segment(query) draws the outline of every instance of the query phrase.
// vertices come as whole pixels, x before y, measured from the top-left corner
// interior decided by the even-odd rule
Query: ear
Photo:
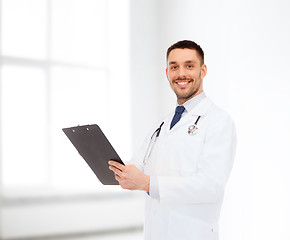
[[[201,78],[203,79],[207,74],[207,67],[204,63],[201,68]]]
[[[169,77],[168,68],[166,66],[166,75],[169,82]]]

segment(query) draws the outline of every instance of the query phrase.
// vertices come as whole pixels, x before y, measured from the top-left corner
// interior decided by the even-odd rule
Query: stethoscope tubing
[[[148,159],[149,158],[155,143],[160,134],[162,127],[164,124],[164,120],[160,125],[154,132],[151,137],[146,153],[144,158],[143,163],[146,164]],[[194,126],[194,130],[195,128],[197,131],[197,127],[196,127],[199,120],[200,120],[201,116],[198,116],[198,117],[194,124],[189,127]],[[189,130],[188,132],[190,134],[191,134]]]

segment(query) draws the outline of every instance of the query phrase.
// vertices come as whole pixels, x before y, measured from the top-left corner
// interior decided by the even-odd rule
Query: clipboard
[[[67,128],[62,129],[65,134],[95,174],[99,180],[103,185],[119,185],[118,181],[116,180],[113,172],[109,168],[108,161],[113,160],[125,165],[104,134],[101,129],[96,123],[91,125],[86,125],[78,126]]]

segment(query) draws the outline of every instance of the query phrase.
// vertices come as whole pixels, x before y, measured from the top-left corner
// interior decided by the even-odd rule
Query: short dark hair
[[[192,41],[188,40],[181,40],[183,41],[179,41],[170,46],[167,50],[166,59],[168,60],[169,55],[172,50],[177,49],[191,49],[196,50],[199,56],[200,56],[201,64],[204,64],[204,53],[201,47],[196,43]]]

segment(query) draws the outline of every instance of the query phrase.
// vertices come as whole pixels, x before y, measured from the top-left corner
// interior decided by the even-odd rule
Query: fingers
[[[113,171],[115,174],[116,175],[121,176],[122,172],[121,170],[111,165],[110,167],[109,165],[109,169]]]
[[[122,168],[123,169],[124,169],[124,165],[121,164],[115,161],[110,161],[108,162],[110,166],[109,167],[110,170],[114,172],[115,176],[115,178],[119,183],[122,180],[123,176]]]
[[[124,189],[130,189],[127,187],[127,183],[128,175],[127,176],[128,170],[125,168],[130,166],[124,166],[124,165],[117,162],[113,160],[111,160],[107,163],[109,163],[109,169],[114,172],[115,176],[115,179],[119,182],[120,186]]]
[[[114,167],[119,169],[119,170],[123,171],[125,166],[115,161],[111,160],[108,162],[110,166],[114,166]]]

